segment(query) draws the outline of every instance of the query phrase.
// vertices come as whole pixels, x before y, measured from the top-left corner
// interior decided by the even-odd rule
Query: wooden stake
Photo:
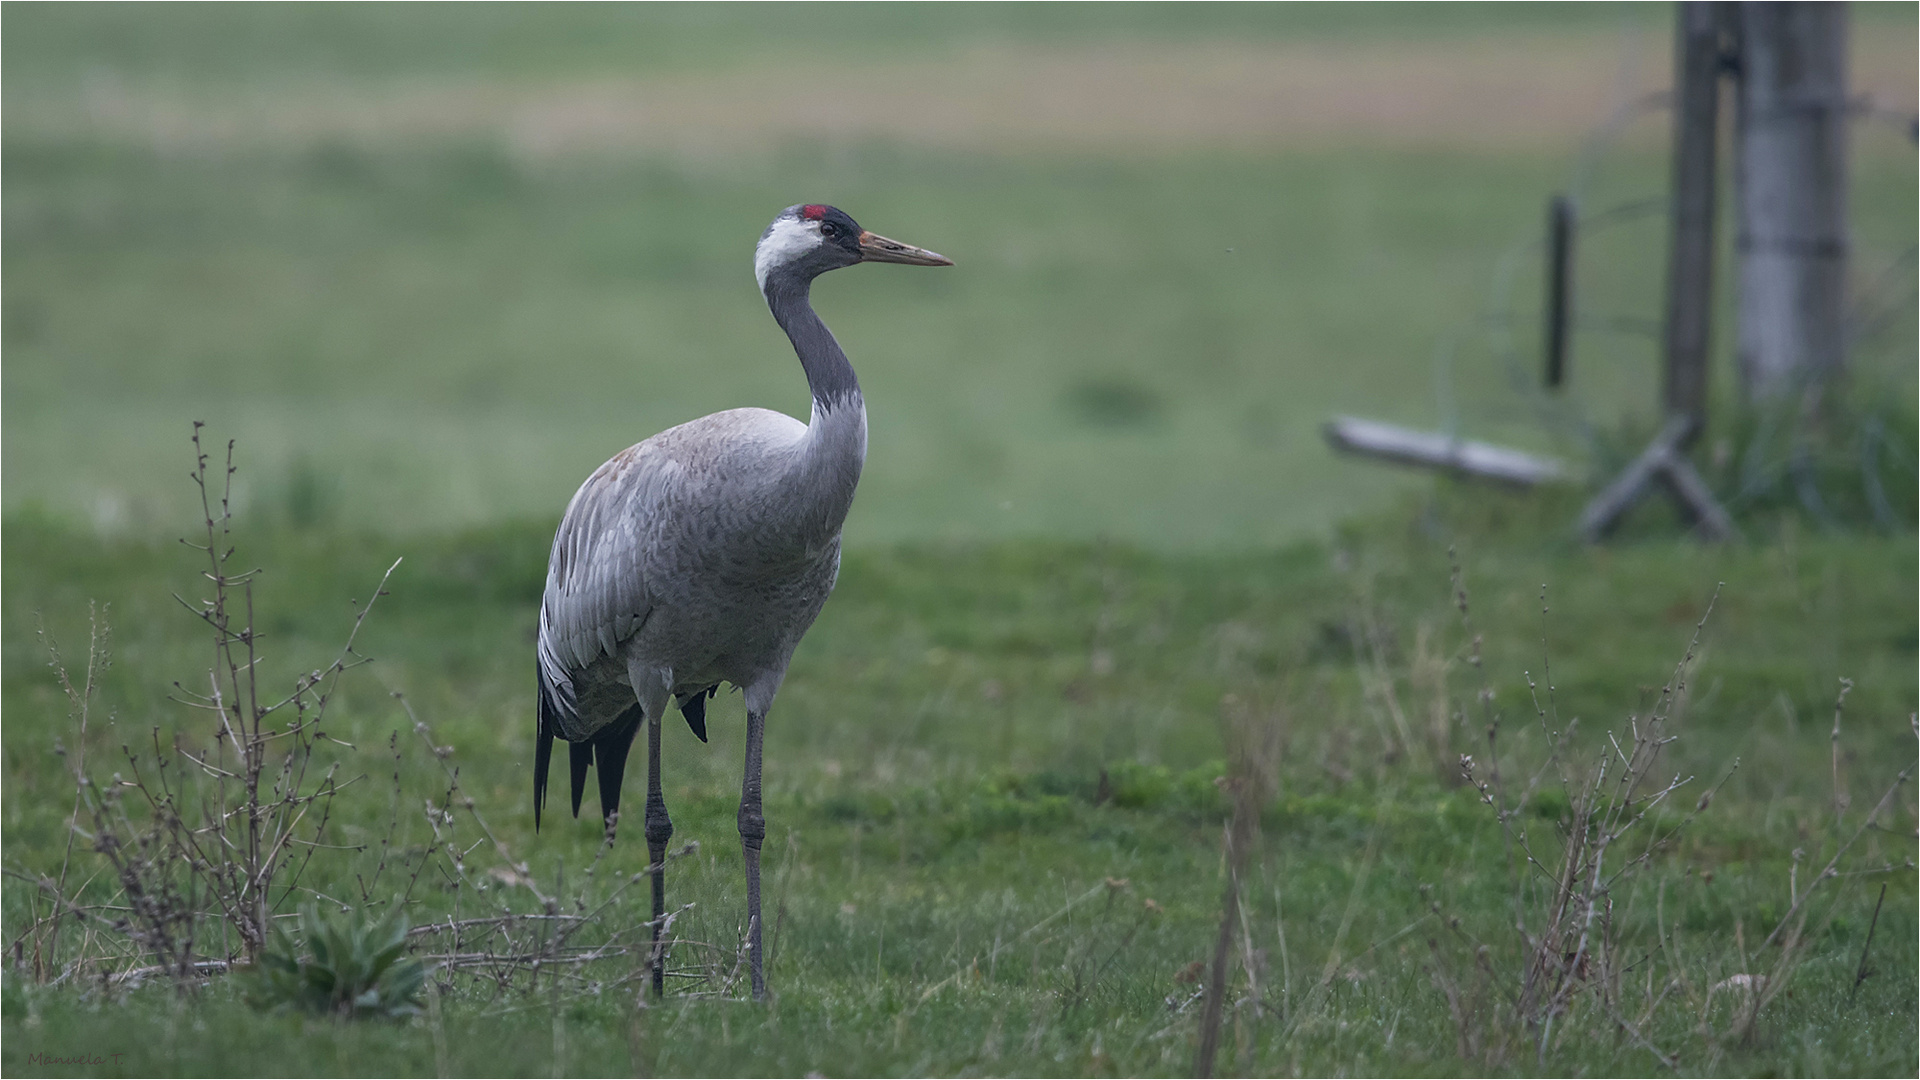
[[[1564,380],[1567,354],[1573,250],[1574,212],[1571,201],[1565,195],[1555,195],[1549,202],[1547,256],[1546,331],[1544,383],[1548,389],[1558,389]]]
[[[1595,543],[1607,536],[1654,482],[1661,483],[1703,539],[1716,542],[1734,539],[1739,531],[1680,449],[1691,437],[1691,418],[1678,414],[1670,419],[1665,429],[1628,468],[1586,506],[1577,528],[1584,542]]]
[[[1322,433],[1335,449],[1522,487],[1571,479],[1570,472],[1561,461],[1485,442],[1455,438],[1442,433],[1413,430],[1378,421],[1352,417],[1337,417],[1326,424]]]

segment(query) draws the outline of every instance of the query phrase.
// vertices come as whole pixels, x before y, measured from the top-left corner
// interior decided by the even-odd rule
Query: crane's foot
[[[757,912],[750,917],[749,926],[749,939],[752,997],[755,1002],[765,1002],[768,996],[762,961],[760,923]]]

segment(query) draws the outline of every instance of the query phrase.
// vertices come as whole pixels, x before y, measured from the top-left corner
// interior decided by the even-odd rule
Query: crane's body
[[[729,410],[670,429],[621,453],[599,468],[575,495],[554,542],[542,619],[543,670],[568,671],[577,709],[556,711],[555,736],[585,741],[651,693],[683,697],[726,682],[743,688],[780,673],[831,591],[838,569],[839,537],[864,456],[865,411],[857,402],[808,426],[780,413],[756,409]],[[811,483],[812,446],[832,426],[842,482]]]
[[[573,496],[555,536],[540,616],[535,801],[538,825],[554,739],[569,742],[571,806],[578,815],[587,772],[596,765],[602,808],[609,830],[616,819],[626,756],[642,722],[648,730],[649,774],[646,825],[654,887],[653,987],[662,988],[663,860],[672,829],[659,783],[660,727],[669,702],[677,702],[694,733],[705,741],[705,701],[725,682],[744,691],[748,731],[739,826],[747,866],[750,952],[755,997],[764,996],[760,943],[758,857],[764,830],[760,796],[763,722],[796,647],[819,613],[837,578],[841,533],[866,456],[864,397],[845,354],[809,305],[808,288],[818,273],[863,261],[950,266],[944,257],[867,233],[831,206],[790,207],[769,226],[756,252],[756,273],[770,310],[792,341],[814,395],[808,424],[763,408],[730,409],[672,428],[623,451],[596,470]]]

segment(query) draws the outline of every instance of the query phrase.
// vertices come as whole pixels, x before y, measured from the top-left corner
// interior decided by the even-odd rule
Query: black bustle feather
[[[535,773],[534,807],[536,832],[539,831],[551,759],[553,736],[542,724],[537,735],[534,769]]]
[[[573,816],[577,819],[582,801],[587,774],[593,761],[595,745],[593,741],[569,742],[570,791]]]
[[[571,805],[574,817],[578,818],[589,768],[596,764],[603,819],[611,819],[618,810],[626,762],[644,716],[638,702],[588,740],[568,743]],[[540,827],[550,771],[553,745],[556,738],[558,708],[544,679],[537,676],[538,701],[534,796],[536,832]],[[705,701],[717,692],[717,685],[678,701],[693,733],[704,743],[707,739],[704,715]]]
[[[693,734],[704,743],[708,741],[705,718],[705,702],[717,693],[718,684],[679,699],[678,705]]]
[[[611,822],[618,810],[626,763],[630,749],[643,719],[643,709],[637,703],[630,707],[614,722],[595,735],[592,744],[598,764],[597,776],[604,822]]]
[[[556,707],[544,677],[536,660],[537,711],[536,726],[537,734],[534,769],[534,804],[536,833],[539,829],[550,769]]]

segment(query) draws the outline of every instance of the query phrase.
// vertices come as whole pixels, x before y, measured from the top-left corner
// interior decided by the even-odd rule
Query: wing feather
[[[654,602],[646,580],[647,542],[681,470],[675,462],[642,443],[621,453],[594,472],[574,495],[555,535],[541,610],[538,648],[540,675],[560,712],[570,719],[579,713],[571,681],[577,673],[600,658],[617,655],[620,644],[644,623]]]

